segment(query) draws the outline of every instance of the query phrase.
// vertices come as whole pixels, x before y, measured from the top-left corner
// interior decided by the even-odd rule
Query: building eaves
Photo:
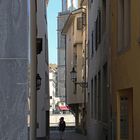
[[[84,9],[80,8],[78,9],[77,9],[71,12],[66,21],[63,28],[61,33],[64,35],[66,34],[70,26],[74,19],[76,14],[82,13],[82,10]]]
[[[63,11],[65,12],[60,12],[58,13],[58,17],[64,16],[70,14],[70,11]]]

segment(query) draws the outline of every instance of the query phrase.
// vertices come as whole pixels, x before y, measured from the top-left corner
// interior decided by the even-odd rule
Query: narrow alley
[[[140,140],[140,132],[139,128],[140,124],[140,62],[137,60],[140,60],[140,0],[0,0],[0,140],[58,140],[62,139],[64,134],[64,140]]]
[[[64,140],[87,140],[87,137],[81,134],[76,133],[75,130],[66,130],[65,133]],[[55,130],[52,130],[50,133],[50,140],[60,140],[59,135],[59,131]]]

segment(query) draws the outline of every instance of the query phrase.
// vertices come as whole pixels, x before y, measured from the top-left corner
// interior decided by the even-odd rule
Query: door
[[[132,112],[133,108],[133,90],[131,87],[130,89],[126,89],[122,90],[119,91],[118,100],[118,107],[117,112],[118,110],[117,115],[118,113],[117,118],[118,118],[117,125],[118,129],[117,127],[118,133],[118,140],[133,140],[133,127],[132,129],[133,123],[133,110]]]

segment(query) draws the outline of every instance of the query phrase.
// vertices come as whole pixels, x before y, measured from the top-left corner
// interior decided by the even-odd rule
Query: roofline
[[[76,14],[82,13],[83,9],[82,7],[80,8],[79,8],[71,12],[66,21],[63,28],[61,33],[63,34],[61,35],[65,35],[67,32],[67,30],[69,26],[73,20]]]

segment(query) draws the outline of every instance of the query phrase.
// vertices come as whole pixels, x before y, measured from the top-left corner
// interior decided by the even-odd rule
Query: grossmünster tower
[[[62,11],[69,11],[67,10],[71,11],[77,8],[78,6],[78,0],[62,0]]]

